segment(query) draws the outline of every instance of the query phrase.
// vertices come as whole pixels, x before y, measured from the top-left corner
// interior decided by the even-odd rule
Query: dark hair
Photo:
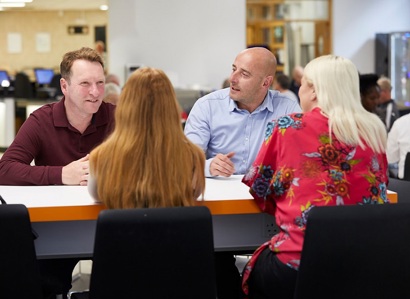
[[[92,62],[97,62],[101,64],[104,69],[104,63],[102,58],[96,50],[87,47],[83,47],[83,48],[74,51],[68,52],[63,56],[63,60],[60,64],[60,73],[62,77],[63,78],[68,82],[70,82],[71,73],[71,69],[74,62],[74,61],[79,60],[86,60]]]
[[[361,74],[360,76],[359,74],[360,86],[360,92],[362,95],[366,95],[373,87],[378,87],[378,83],[377,82],[379,78],[377,74]]]
[[[276,81],[281,88],[284,89],[289,89],[291,84],[290,78],[286,75],[282,73],[276,75]]]

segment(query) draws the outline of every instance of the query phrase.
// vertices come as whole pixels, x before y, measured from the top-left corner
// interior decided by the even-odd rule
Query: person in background
[[[304,70],[304,69],[302,66],[298,65],[294,67],[292,71],[292,77],[289,89],[290,90],[298,97],[298,102],[300,101],[299,94],[299,89],[301,85],[301,80],[303,76]]]
[[[162,70],[144,67],[137,70],[129,77],[122,92],[116,111],[116,125],[112,134],[100,145],[90,153],[90,177],[88,187],[90,194],[97,200],[102,202],[109,208],[121,209],[126,208],[141,208],[187,206],[195,206],[197,198],[203,194],[205,186],[204,166],[205,158],[201,149],[189,141],[185,136],[181,126],[179,105],[171,82]]]
[[[106,47],[104,41],[98,40],[95,43],[94,48],[97,53],[101,56],[104,64],[106,68],[104,70],[105,74],[107,74],[107,66],[108,68],[107,56]]]
[[[109,83],[113,83],[118,86],[121,87],[120,80],[118,76],[112,73],[111,73],[107,75],[106,74],[106,79],[105,83],[107,84]]]
[[[262,211],[274,215],[280,232],[256,250],[245,268],[243,275],[243,289],[250,299],[293,298],[298,268],[303,244],[305,227],[310,211],[318,206],[382,204],[388,202],[386,191],[388,179],[385,149],[387,133],[378,116],[365,110],[361,104],[357,69],[351,61],[339,56],[327,55],[315,59],[308,63],[305,69],[299,93],[303,112],[281,117],[267,125],[264,137],[264,142],[252,167],[242,180],[249,187],[251,194]]]
[[[376,74],[362,74],[359,76],[360,80],[360,89],[361,101],[364,108],[369,112],[376,113],[376,109],[379,103],[380,95],[380,88],[378,84],[377,85],[378,77]]]
[[[299,102],[299,100],[295,93],[289,89],[290,87],[290,79],[287,75],[283,74],[277,74],[273,82],[272,87],[273,89],[278,91],[282,94],[283,94],[290,99],[294,101]]]
[[[62,78],[60,82],[64,97],[58,102],[45,105],[33,112],[23,124],[12,143],[0,160],[0,185],[87,185],[89,172],[89,158],[88,154],[108,136],[114,126],[114,106],[103,102],[105,77],[104,72],[104,65],[100,55],[94,50],[90,48],[82,48],[77,50],[66,53],[63,57],[60,67]],[[54,298],[58,294],[62,294],[64,299],[71,286],[72,271],[79,259],[48,259],[39,261],[40,271],[42,275],[45,298]],[[35,165],[29,165],[33,161]]]
[[[105,88],[104,97],[103,101],[109,103],[114,104],[112,105],[117,105],[121,91],[121,88],[116,84],[111,82],[105,84]]]
[[[400,116],[400,114],[397,105],[391,96],[391,92],[392,88],[390,80],[386,77],[382,77],[378,79],[377,83],[380,89],[379,104],[376,109],[376,112],[385,124],[387,131],[391,131],[390,130],[393,124]]]
[[[409,132],[410,118],[410,114],[406,114],[397,119],[393,124],[389,133],[388,132],[387,147],[387,157],[392,176],[393,177],[397,177],[403,180],[405,172],[405,162],[407,153],[410,152],[410,136]]]
[[[213,92],[197,100],[190,113],[185,128],[185,134],[191,141],[199,146],[206,153],[205,176],[219,176],[228,177],[234,174],[244,174],[251,165],[263,140],[263,129],[269,121],[283,115],[294,112],[300,112],[299,104],[281,95],[278,91],[270,90],[276,69],[276,59],[272,52],[262,47],[252,47],[244,50],[238,54],[232,66],[232,72],[229,78],[230,87]],[[241,298],[240,275],[235,263],[235,259],[232,252],[216,252],[215,258],[217,285],[217,295],[219,299],[232,298]]]

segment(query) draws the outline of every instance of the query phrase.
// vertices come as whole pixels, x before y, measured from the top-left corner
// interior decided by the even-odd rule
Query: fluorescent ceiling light
[[[0,0],[0,3],[27,3],[32,2],[32,0]]]
[[[101,10],[105,11],[108,10],[108,5],[101,5],[100,7],[100,11]]]
[[[0,7],[25,7],[25,3],[21,2],[8,3],[0,2]]]

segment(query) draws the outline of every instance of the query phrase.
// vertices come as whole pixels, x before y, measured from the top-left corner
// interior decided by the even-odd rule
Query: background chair
[[[304,243],[295,294],[295,299],[326,298],[338,299],[389,298],[410,298],[410,256],[409,252],[410,244],[410,205],[386,204],[384,205],[365,205],[322,207],[316,207],[311,210],[308,217]]]
[[[57,100],[60,96],[61,98],[63,95],[61,88],[60,82],[61,76],[61,74],[55,74],[52,79],[49,85],[50,88],[55,88],[55,94],[54,96]]]
[[[34,244],[29,215],[27,209],[24,205],[16,204],[3,205],[0,205],[0,238],[1,242],[0,249],[0,298],[27,299],[42,299],[43,297],[40,279],[40,275],[38,271]]]
[[[388,188],[389,190],[397,192],[398,196],[398,203],[410,203],[410,181],[394,178],[389,177],[389,181]]]
[[[100,213],[97,224],[92,270],[90,284],[90,298],[137,298],[164,299],[169,298],[188,299],[216,299],[212,218],[207,207],[177,207],[170,208],[135,209],[117,210],[105,210]]]
[[[29,76],[22,72],[20,72],[16,74],[14,84],[14,97],[17,98],[34,98],[35,95],[33,85],[30,81]]]
[[[409,181],[410,181],[410,153],[409,151],[406,155],[404,170],[404,175],[403,179]]]

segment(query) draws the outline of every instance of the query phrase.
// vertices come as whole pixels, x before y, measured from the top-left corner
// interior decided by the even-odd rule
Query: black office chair
[[[60,82],[61,76],[61,74],[55,74],[52,79],[49,85],[49,87],[54,88],[56,89],[54,97],[57,98],[63,96],[63,94],[61,88]]]
[[[410,298],[410,256],[409,252],[410,244],[410,205],[385,204],[383,205],[365,205],[318,207],[313,208],[308,216],[306,231],[294,299],[331,299],[396,298]]]
[[[405,162],[404,170],[404,174],[403,179],[409,181],[410,181],[410,153],[409,151],[406,155]]]
[[[119,210],[105,210],[100,213],[97,224],[92,270],[90,284],[90,298],[109,299],[116,298],[185,299],[216,299],[216,292],[212,220],[209,210],[205,207],[177,207],[171,208],[133,209]]]
[[[398,196],[398,203],[410,203],[410,181],[394,178],[389,177],[389,181],[388,188],[389,190],[397,192]]]
[[[14,97],[17,98],[23,98],[27,99],[34,98],[34,93],[33,84],[31,83],[28,75],[22,72],[20,72],[16,74],[14,82]]]
[[[28,212],[26,206],[19,204],[12,204],[4,205],[0,205],[0,293],[0,298],[27,299],[42,299],[43,297],[40,279],[40,275],[38,271],[32,231]]]

